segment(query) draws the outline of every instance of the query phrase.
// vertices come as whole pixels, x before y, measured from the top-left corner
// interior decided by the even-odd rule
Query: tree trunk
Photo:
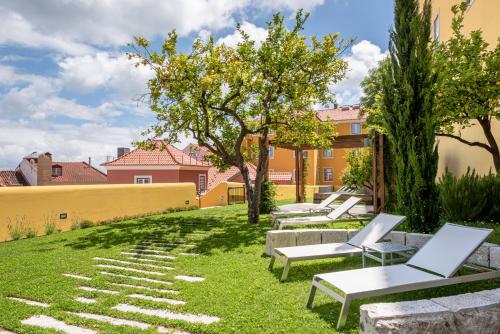
[[[493,134],[491,130],[491,120],[488,118],[477,118],[478,121],[482,128],[486,138],[490,147],[490,152],[492,155],[493,160],[496,171],[496,172],[500,172],[500,153],[498,145]]]

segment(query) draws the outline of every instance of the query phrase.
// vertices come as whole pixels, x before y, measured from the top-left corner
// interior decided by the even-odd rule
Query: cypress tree
[[[389,44],[390,60],[384,64],[382,114],[388,137],[390,141],[396,168],[396,211],[407,216],[410,229],[419,232],[431,232],[438,224],[438,193],[435,181],[437,170],[438,155],[435,140],[436,121],[433,114],[434,96],[433,87],[437,76],[433,73],[430,37],[430,22],[431,8],[428,0],[424,3],[422,12],[419,11],[418,0],[395,0],[395,20],[394,27],[391,31]]]

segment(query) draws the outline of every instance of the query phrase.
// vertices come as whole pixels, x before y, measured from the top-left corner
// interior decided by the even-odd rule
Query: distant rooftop
[[[362,121],[366,120],[366,115],[362,115],[361,112],[360,105],[354,105],[350,106],[343,106],[335,108],[325,109],[317,111],[318,118],[322,121],[332,121],[336,122],[349,121],[355,121],[357,120]]]

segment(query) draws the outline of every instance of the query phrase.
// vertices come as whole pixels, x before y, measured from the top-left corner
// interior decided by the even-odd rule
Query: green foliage
[[[249,211],[249,222],[257,224],[259,204],[254,200],[260,198],[260,188],[268,158],[268,135],[271,130],[276,131],[276,142],[299,144],[326,145],[334,134],[334,126],[328,122],[321,122],[312,107],[316,103],[327,104],[334,101],[329,87],[344,77],[347,69],[347,61],[340,59],[340,55],[351,43],[340,38],[338,34],[327,35],[321,40],[314,36],[308,37],[302,33],[308,15],[299,10],[296,16],[294,25],[290,30],[286,27],[284,17],[276,13],[268,24],[267,37],[259,46],[237,25],[242,40],[234,47],[216,43],[212,35],[208,40],[196,39],[189,54],[177,50],[177,33],[170,32],[160,51],[150,50],[150,44],[145,38],[136,38],[130,58],[137,61],[136,66],[145,65],[153,69],[156,74],[149,82],[151,109],[156,115],[157,123],[144,134],[155,139],[162,137],[169,142],[178,142],[182,135],[193,137],[201,145],[210,151],[208,158],[214,165],[223,169],[233,165],[239,168],[245,182]],[[252,187],[245,159],[249,154],[242,149],[245,138],[250,135],[258,135],[255,183]]]
[[[261,185],[261,193],[260,208],[260,212],[263,214],[267,214],[276,209],[277,208],[276,199],[276,187],[273,182],[269,181],[264,181]]]
[[[23,215],[24,216],[16,216],[13,220],[11,217],[7,218],[7,228],[9,232],[9,234],[12,240],[18,240],[24,237],[28,232],[30,228],[30,223],[27,218],[27,217]]]
[[[82,229],[88,228],[94,226],[94,223],[92,221],[86,220],[84,220],[79,223],[79,227]]]
[[[29,228],[26,232],[26,238],[32,238],[36,237],[36,230],[32,228]]]
[[[45,235],[49,235],[54,233],[57,232],[57,221],[51,217],[53,217],[53,215],[47,215],[44,217],[45,223],[44,225],[45,229]]]
[[[439,43],[435,49],[435,66],[439,74],[436,86],[436,112],[438,116],[441,134],[458,140],[463,143],[485,149],[492,154],[497,171],[500,170],[500,155],[497,142],[491,131],[491,119],[500,119],[500,86],[499,82],[500,74],[500,39],[495,48],[489,49],[488,44],[483,38],[480,30],[474,30],[467,36],[462,33],[464,14],[467,9],[467,2],[463,1],[460,5],[454,5],[452,9],[454,16],[452,23],[453,34],[449,40]],[[472,120],[477,120],[484,131],[488,144],[475,142],[467,140],[455,132],[455,128],[463,129],[472,126]]]
[[[494,222],[500,223],[500,175],[491,173],[485,176],[479,176],[475,171],[468,168],[467,172],[460,177],[457,177],[447,170],[439,180],[439,196],[442,213],[443,218],[450,221],[467,221],[490,220]]]
[[[409,225],[412,230],[422,232],[430,232],[438,225],[438,193],[435,182],[438,156],[435,140],[436,123],[433,115],[434,99],[433,87],[436,80],[432,65],[432,54],[430,48],[430,1],[425,1],[423,8],[423,13],[419,13],[419,2],[415,0],[395,0],[395,28],[390,34],[390,61],[382,66],[383,70],[382,81],[383,92],[381,113],[382,125],[391,143],[396,169],[396,191],[397,203],[396,211],[407,216]]]
[[[373,185],[371,181],[372,167],[372,150],[369,148],[364,148],[362,149],[349,151],[346,155],[346,159],[347,165],[343,172],[343,174],[341,178],[342,184],[361,189],[366,188],[371,190],[373,189]]]

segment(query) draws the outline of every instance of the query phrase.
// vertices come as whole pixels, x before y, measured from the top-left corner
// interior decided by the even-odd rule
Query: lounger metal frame
[[[292,262],[308,260],[316,260],[328,258],[347,257],[361,255],[363,251],[362,247],[357,246],[349,244],[350,239],[344,243],[337,243],[337,245],[344,245],[352,247],[352,251],[348,251],[336,253],[327,253],[320,255],[313,255],[315,256],[308,255],[299,257],[295,257],[291,258],[280,252],[279,248],[272,249],[271,259],[269,266],[269,270],[272,270],[276,259],[282,263],[284,267],[280,280],[282,282],[286,280],[291,266]],[[391,231],[402,223],[407,217],[399,216],[389,215],[393,217],[398,217],[399,221],[377,240],[375,241],[380,241],[386,237]],[[383,213],[376,216],[373,220],[377,219],[381,215],[388,215]],[[327,245],[326,243],[321,245]]]
[[[484,270],[485,272],[474,274],[452,277],[447,277],[433,273],[439,279],[407,284],[403,284],[396,286],[367,291],[352,293],[348,294],[338,288],[333,286],[316,275],[313,277],[310,291],[306,306],[311,309],[317,289],[322,291],[331,297],[342,303],[342,306],[337,325],[337,330],[345,325],[347,318],[351,302],[356,299],[360,299],[379,296],[396,293],[412,291],[457,284],[483,280],[500,278],[500,270],[496,270],[475,265],[466,265],[465,263],[468,258],[467,256],[453,271],[451,276],[455,275],[458,270],[463,267],[467,267],[477,270]],[[481,241],[469,255],[474,253],[482,245]],[[421,268],[406,264],[403,265],[419,270],[426,271]],[[341,292],[343,295],[336,292],[331,287]]]

